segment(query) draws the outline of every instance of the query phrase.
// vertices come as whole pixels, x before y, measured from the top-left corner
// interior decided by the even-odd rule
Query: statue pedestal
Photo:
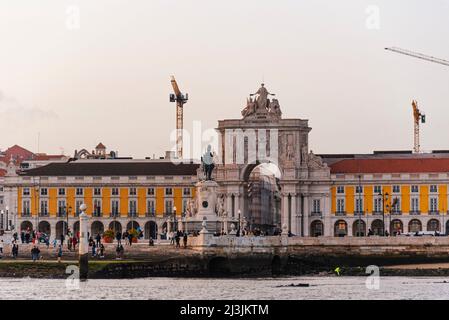
[[[218,217],[215,211],[216,206],[217,202],[217,191],[218,185],[215,181],[207,180],[205,181],[201,181],[196,184],[196,195],[197,199],[198,209],[196,216],[197,220],[206,220],[209,222],[214,222],[218,221]]]

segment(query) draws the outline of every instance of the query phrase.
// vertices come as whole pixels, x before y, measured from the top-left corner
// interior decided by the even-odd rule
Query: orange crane
[[[421,113],[418,107],[418,104],[416,100],[413,100],[412,103],[413,110],[414,124],[414,153],[419,153],[420,151],[419,126],[420,122],[425,124],[425,115]]]
[[[176,102],[176,154],[177,158],[182,159],[183,155],[183,106],[188,100],[188,94],[182,94],[174,77],[175,76],[171,76],[171,83],[175,94],[170,94],[170,102]]]
[[[420,153],[419,130],[419,126],[420,122],[425,124],[425,115],[420,112],[417,101],[413,100],[412,102],[414,122],[414,153]],[[427,61],[448,66],[449,66],[449,61],[431,56],[426,55],[408,50],[395,47],[388,47],[384,49],[386,50],[405,55]]]

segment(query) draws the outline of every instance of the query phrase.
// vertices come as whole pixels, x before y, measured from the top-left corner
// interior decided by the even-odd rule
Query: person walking
[[[63,252],[62,248],[62,244],[60,244],[58,248],[57,255],[57,260],[59,264],[61,261],[62,256]]]
[[[73,250],[76,251],[77,239],[78,238],[74,237],[72,239],[73,246]]]
[[[121,245],[122,234],[118,231],[116,234],[116,238],[118,246]]]
[[[179,248],[180,246],[180,238],[179,233],[176,233],[175,238],[176,244],[176,248]]]
[[[13,245],[12,249],[12,253],[13,259],[17,259],[19,251],[19,249],[18,244],[14,242]]]
[[[3,240],[0,240],[0,254],[3,254],[4,243]]]
[[[40,250],[35,244],[31,250],[31,253],[33,262],[37,261],[35,260],[39,260],[39,258]]]
[[[183,238],[184,249],[185,248],[187,248],[187,243],[188,237],[186,232],[185,231]]]
[[[96,243],[92,241],[92,257],[96,257]]]
[[[97,247],[99,247],[101,243],[101,237],[100,233],[97,233],[96,238],[96,243]]]
[[[104,258],[105,247],[104,247],[103,243],[100,243],[99,252],[99,256],[101,259]]]
[[[128,240],[130,247],[132,244],[133,238],[133,234],[132,233],[128,233]]]

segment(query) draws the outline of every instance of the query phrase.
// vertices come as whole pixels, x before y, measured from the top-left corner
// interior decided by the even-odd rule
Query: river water
[[[80,283],[64,280],[34,279],[26,278],[20,279],[0,278],[0,299],[144,299],[195,299],[263,299],[267,300],[286,299],[302,300],[307,299],[404,299],[449,299],[449,278],[425,277],[414,278],[402,277],[380,277],[378,284],[372,281],[364,277],[287,277],[283,278],[220,279],[152,278],[109,280],[90,280]],[[290,287],[291,284],[309,284],[309,287]]]

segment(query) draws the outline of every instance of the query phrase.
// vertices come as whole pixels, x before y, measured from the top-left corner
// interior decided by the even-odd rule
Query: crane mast
[[[425,124],[425,115],[421,113],[418,107],[418,104],[416,100],[413,100],[412,103],[413,110],[414,126],[414,153],[419,153],[420,151],[420,134],[419,136],[420,122]]]
[[[171,82],[174,94],[170,94],[170,102],[176,102],[176,154],[177,158],[182,159],[183,157],[183,105],[187,102],[188,98],[188,94],[182,94],[174,77],[175,76],[171,76]]]

